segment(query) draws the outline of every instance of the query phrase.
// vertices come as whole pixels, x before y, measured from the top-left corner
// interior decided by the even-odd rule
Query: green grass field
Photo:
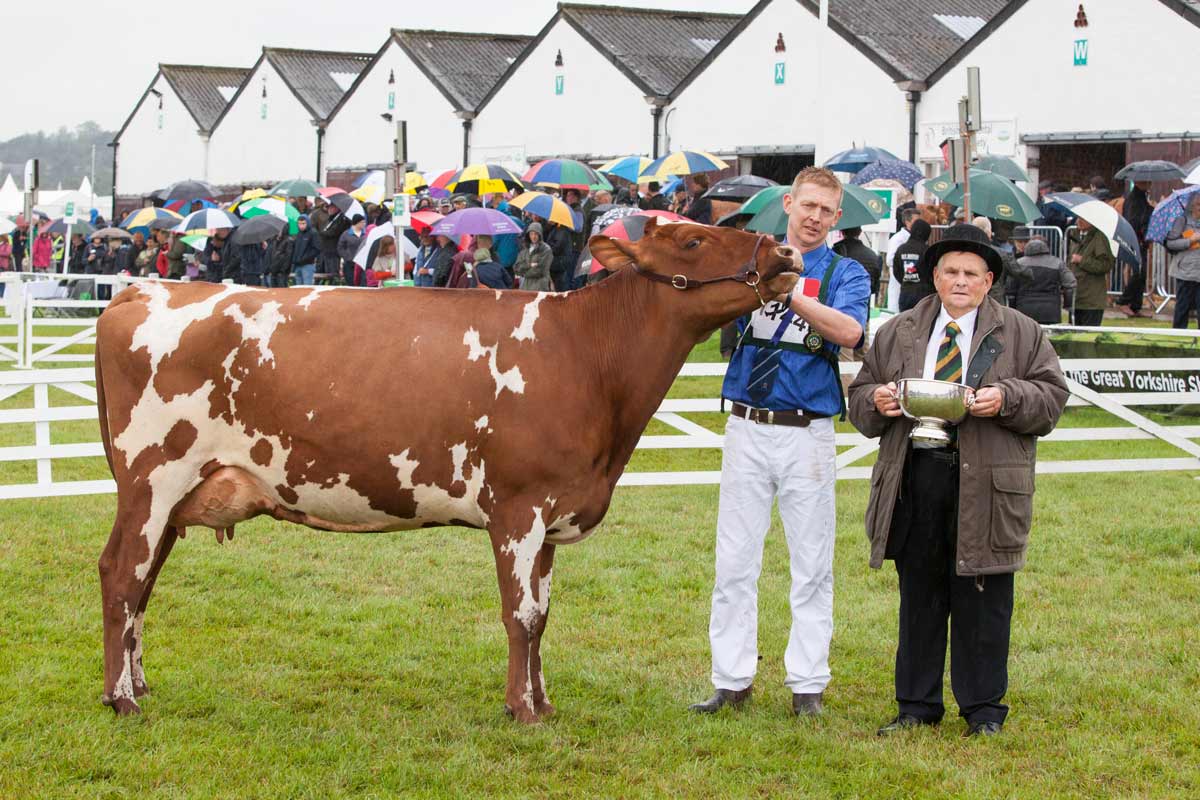
[[[558,552],[550,623],[543,648],[549,692],[559,714],[536,729],[517,726],[501,712],[506,651],[490,548],[482,531],[443,529],[383,535],[326,534],[262,519],[239,526],[235,540],[219,546],[209,530],[194,528],[169,559],[147,614],[145,663],[152,688],[141,717],[118,719],[98,702],[102,689],[98,560],[112,521],[114,496],[0,502],[0,798],[581,797],[1200,797],[1200,605],[1195,601],[1200,562],[1199,472],[1039,477],[1028,568],[1018,575],[1010,668],[1010,722],[997,740],[963,740],[947,682],[948,717],[939,728],[881,741],[873,731],[893,713],[891,682],[897,600],[893,570],[869,571],[863,525],[867,481],[839,483],[833,678],[823,718],[804,722],[791,717],[781,661],[788,628],[786,550],[777,522],[768,539],[760,590],[760,670],[754,702],[746,711],[700,719],[684,709],[710,692],[707,630],[717,487],[620,488],[605,522],[592,538]],[[1042,459],[1177,456],[1179,451],[1157,442],[1044,443]],[[717,469],[718,451],[639,451],[630,469]],[[55,464],[60,479],[106,477],[102,458]],[[54,441],[96,441],[95,424],[55,423]],[[1063,424],[1091,427],[1122,424],[1095,409],[1070,410]],[[0,484],[33,479],[32,463],[0,463]],[[32,443],[32,426],[5,425],[0,445]],[[702,378],[680,380],[675,396],[702,396],[711,386]],[[688,415],[720,431],[720,414]],[[77,404],[70,396],[51,393],[55,404]],[[1167,425],[1196,420],[1154,415]],[[0,407],[29,405],[20,395]],[[695,357],[711,361],[710,342]]]

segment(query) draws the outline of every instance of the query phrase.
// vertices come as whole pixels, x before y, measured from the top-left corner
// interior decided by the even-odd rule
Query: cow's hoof
[[[536,704],[535,707],[536,714],[542,719],[552,716],[556,711],[555,707],[547,700],[543,700],[542,702]]]
[[[514,709],[509,705],[505,704],[504,709],[505,714],[517,722],[529,725],[535,725],[540,723],[540,718],[535,712],[526,707]]]
[[[139,698],[151,694],[151,690],[148,684],[135,682],[133,686],[133,693],[135,698]]]
[[[141,713],[141,709],[133,699],[124,697],[115,699],[105,694],[102,698],[102,703],[112,709],[117,716],[126,716]]]

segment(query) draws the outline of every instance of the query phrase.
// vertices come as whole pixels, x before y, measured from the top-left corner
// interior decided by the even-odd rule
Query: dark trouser
[[[318,258],[316,264],[316,272],[326,274],[334,278],[341,274],[341,258],[335,253],[321,253]]]
[[[1195,312],[1197,316],[1198,327],[1200,327],[1200,282],[1194,281],[1177,279],[1176,284],[1174,317],[1173,318],[1173,328],[1184,329],[1188,327],[1191,314]]]
[[[243,272],[241,276],[241,284],[249,286],[263,286],[263,273],[249,273]]]
[[[365,286],[365,272],[362,272],[362,281],[359,280],[358,273],[362,270],[351,260],[344,260],[342,264],[342,272],[345,285],[350,286]]]
[[[1137,312],[1142,308],[1145,289],[1145,269],[1134,269],[1131,274],[1130,278],[1116,304],[1129,306],[1132,311]],[[1148,263],[1145,259],[1142,263]]]
[[[956,575],[958,464],[953,451],[914,450],[908,477],[916,503],[912,503],[907,538],[895,561],[900,587],[899,636],[895,673],[896,696],[900,712],[929,721],[939,721],[944,714],[942,687],[949,617],[951,686],[962,716],[970,723],[1004,720],[1009,708],[1001,702],[1007,690],[1007,664],[1013,597],[1013,574],[963,577]]]
[[[1102,326],[1104,309],[1076,309],[1074,312],[1073,324],[1077,326],[1094,327]]]

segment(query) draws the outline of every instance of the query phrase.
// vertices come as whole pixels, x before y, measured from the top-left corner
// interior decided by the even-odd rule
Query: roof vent
[[[350,72],[340,72],[330,71],[329,76],[344,92],[348,91],[358,77],[358,73]]]
[[[933,14],[934,18],[964,41],[970,39],[984,27],[987,21],[977,16],[950,15],[942,14]]]

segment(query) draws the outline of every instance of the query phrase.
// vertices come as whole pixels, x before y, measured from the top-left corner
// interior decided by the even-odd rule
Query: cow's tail
[[[94,364],[95,368],[98,416],[101,438],[107,462],[114,479],[116,478],[109,425],[104,390],[104,384],[102,373],[103,349],[102,345],[105,339],[102,335],[103,329],[103,313],[101,319],[97,320],[95,352]]]

